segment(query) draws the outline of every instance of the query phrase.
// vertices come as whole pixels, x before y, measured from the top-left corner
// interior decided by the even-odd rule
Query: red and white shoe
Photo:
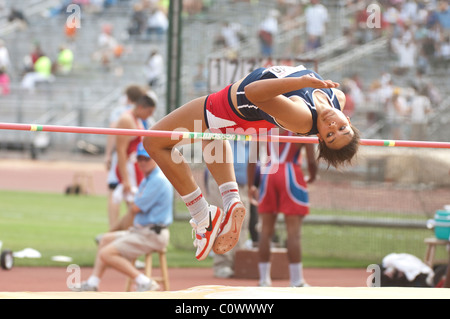
[[[219,230],[220,223],[223,218],[223,214],[222,210],[215,206],[209,204],[208,211],[208,215],[198,224],[192,219],[189,221],[195,232],[194,247],[197,247],[196,256],[197,260],[204,260],[208,256],[211,249],[213,245]]]
[[[223,254],[231,250],[238,243],[241,229],[245,217],[246,211],[244,204],[240,201],[236,201],[228,208],[225,214],[224,219],[220,226],[220,230],[218,235],[214,243],[213,248],[214,253],[219,254]]]

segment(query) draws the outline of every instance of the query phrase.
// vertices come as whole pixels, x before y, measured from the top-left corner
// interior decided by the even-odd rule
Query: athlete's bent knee
[[[152,157],[153,157],[155,153],[159,150],[161,146],[159,144],[158,146],[158,141],[156,137],[146,136],[143,139],[143,145],[148,154]]]

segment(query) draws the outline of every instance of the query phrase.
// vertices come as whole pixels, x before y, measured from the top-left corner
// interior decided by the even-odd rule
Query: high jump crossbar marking
[[[210,133],[171,131],[148,130],[130,129],[106,128],[90,127],[68,126],[28,124],[6,123],[0,123],[0,129],[7,130],[34,131],[67,133],[90,134],[113,135],[144,136],[166,137],[177,138],[199,139],[206,140],[226,140],[249,141],[268,141],[298,143],[317,144],[319,139],[315,137],[289,136],[267,135],[258,135],[230,134]],[[370,146],[404,147],[427,148],[445,148],[450,149],[450,142],[415,141],[403,140],[362,139],[359,144]]]

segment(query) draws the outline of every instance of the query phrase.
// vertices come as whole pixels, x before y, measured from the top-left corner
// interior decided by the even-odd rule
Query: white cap
[[[146,94],[149,98],[153,100],[156,106],[158,103],[158,98],[155,92],[151,90],[150,90],[146,92]]]

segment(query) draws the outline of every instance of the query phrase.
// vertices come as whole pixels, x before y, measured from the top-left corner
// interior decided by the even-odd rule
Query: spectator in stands
[[[407,0],[402,3],[401,2],[400,13],[401,20],[407,22],[416,23],[418,18],[419,18],[418,13],[419,15],[419,8],[418,4],[416,0]]]
[[[411,86],[415,88],[420,91],[424,88],[426,88],[428,84],[428,80],[429,81],[425,75],[426,74],[424,70],[420,68],[419,67],[416,71],[416,73],[411,82]],[[427,90],[424,91],[427,92]]]
[[[349,117],[352,117],[354,113],[355,107],[355,102],[352,96],[351,92],[351,88],[348,82],[347,84],[345,79],[342,85],[342,91],[345,95],[346,101],[346,106],[344,112],[345,115]]]
[[[322,45],[323,38],[326,33],[327,24],[329,20],[328,11],[326,7],[320,3],[320,0],[310,0],[310,4],[305,10],[306,27],[307,37],[307,41],[306,50],[308,51],[316,49]]]
[[[215,44],[219,46],[223,46],[227,50],[226,54],[228,58],[233,59],[237,57],[241,42],[243,36],[240,30],[242,26],[238,23],[232,23],[224,21],[220,30],[220,34],[215,38]]]
[[[363,105],[365,101],[365,97],[363,91],[363,84],[360,77],[356,72],[352,76],[343,80],[343,87],[346,88],[348,95],[346,94],[351,100],[353,104],[353,107],[346,106],[344,114],[350,117],[354,114],[355,107]]]
[[[12,7],[8,16],[8,22],[11,23],[15,23],[18,25],[20,29],[25,29],[28,27],[29,23],[27,19],[22,11],[14,7]]]
[[[413,78],[411,82],[413,87],[417,88],[417,91],[422,91],[422,88],[424,93],[428,98],[429,98],[432,106],[435,105],[440,105],[443,99],[441,94],[437,87],[433,84],[433,82],[431,78],[426,76],[422,69],[417,69],[415,77]]]
[[[391,74],[387,72],[383,72],[380,77],[380,81],[381,87],[380,93],[382,101],[382,103],[387,103],[387,102],[391,97],[393,93],[394,89],[393,82],[393,78]]]
[[[401,19],[400,14],[399,7],[402,3],[387,3],[385,9],[383,13],[383,19],[386,23],[387,29],[388,34],[391,36],[396,36],[401,25]]]
[[[420,43],[427,37],[429,32],[427,27],[426,26],[425,22],[421,21],[416,24],[413,25],[414,31],[414,40]]]
[[[35,41],[33,44],[33,49],[30,54],[31,60],[33,64],[34,66],[34,64],[37,60],[43,53],[42,46],[41,48],[41,44],[39,41]]]
[[[34,44],[33,49],[30,54],[29,54],[24,57],[24,71],[25,73],[34,71],[34,65],[39,57],[43,55],[43,51],[42,51],[40,43],[36,41]]]
[[[414,70],[416,65],[417,49],[416,45],[412,39],[407,38],[403,38],[403,39],[397,42],[393,47],[394,51],[397,55],[398,60],[398,64],[395,69],[395,73],[401,75],[407,75],[409,71]]]
[[[168,18],[164,12],[158,7],[151,10],[147,20],[146,32],[148,37],[151,39],[153,38],[153,35],[156,35],[156,40],[160,42],[163,40],[168,28],[169,24]]]
[[[72,70],[73,67],[74,55],[71,49],[65,45],[61,45],[58,53],[57,60],[55,64],[55,72],[59,74],[65,75],[69,74]]]
[[[295,287],[307,287],[303,274],[301,243],[301,230],[303,219],[309,212],[309,201],[307,187],[307,183],[311,183],[315,180],[317,171],[317,164],[314,153],[314,147],[310,144],[269,142],[267,148],[270,161],[267,165],[261,167],[261,182],[259,190],[259,195],[254,192],[255,188],[250,188],[254,191],[250,195],[253,199],[258,201],[258,211],[261,222],[261,229],[259,241],[259,286],[271,286],[271,241],[273,237],[278,214],[284,214],[287,236],[287,247],[289,264],[290,286]],[[302,162],[301,151],[305,146],[307,159],[309,176],[305,179],[301,166]],[[255,163],[249,163],[249,178],[251,178]],[[293,132],[281,131],[280,135],[293,136]]]
[[[0,96],[8,95],[10,92],[10,78],[8,74],[5,69],[6,68],[0,67]]]
[[[394,93],[394,87],[393,76],[387,72],[383,72],[379,79],[379,87],[375,88],[371,94],[372,98],[374,94],[378,94],[373,100],[380,107],[376,110],[378,116],[375,118],[383,120],[387,124],[383,126],[382,135],[387,138],[391,138],[390,131],[390,124],[391,120],[389,119],[390,115],[389,111],[388,111],[391,100]]]
[[[426,87],[418,88],[413,86],[414,93],[411,99],[409,107],[409,113],[411,122],[410,137],[411,140],[423,141],[427,140],[427,130],[428,119],[427,121],[428,114],[432,112],[432,109],[430,99],[426,95]]]
[[[450,6],[448,2],[448,0],[440,0],[438,4],[438,7],[437,18],[441,28],[442,28],[444,35],[450,34]]]
[[[128,34],[131,36],[138,36],[142,35],[146,28],[147,24],[147,16],[142,3],[138,2],[133,5],[133,12],[129,23],[128,30]]]
[[[450,65],[450,35],[446,35],[443,40],[439,45],[437,55],[438,63],[447,69]]]
[[[421,55],[425,60],[426,61],[422,61],[422,65],[433,65],[436,53],[436,45],[435,40],[431,34],[429,33],[421,42]]]
[[[375,79],[371,84],[367,93],[367,104],[368,108],[367,115],[367,120],[368,126],[372,125],[383,119],[384,111],[384,101],[380,93],[381,91],[381,84],[379,79]]]
[[[23,78],[21,84],[23,88],[29,90],[30,92],[34,92],[36,83],[41,82],[46,82],[48,83],[53,81],[54,77],[52,73],[52,62],[49,57],[42,53],[36,61],[34,65],[34,71],[26,73]]]
[[[206,2],[207,1],[201,0],[184,0],[183,3],[183,12],[189,16],[189,17],[198,15],[199,14],[204,10],[204,6]]]
[[[359,1],[357,6],[357,10],[354,17],[355,23],[354,28],[354,32],[355,42],[360,45],[366,43],[372,39],[373,35],[372,31],[373,29],[368,27],[369,12],[367,10],[367,6],[365,1]]]
[[[260,44],[260,50],[262,57],[272,57],[273,53],[274,39],[278,31],[278,20],[279,12],[276,10],[271,10],[268,15],[266,19],[263,20],[259,27],[258,36]]]
[[[387,119],[389,124],[390,132],[390,137],[395,140],[401,140],[403,137],[408,109],[406,98],[401,94],[402,90],[399,88],[395,88],[393,94],[387,105]]]
[[[136,285],[136,291],[159,290],[159,284],[154,280],[146,276],[136,269],[132,262],[141,255],[154,251],[159,251],[165,249],[169,242],[169,231],[168,227],[173,221],[173,188],[159,168],[140,144],[137,150],[137,162],[145,177],[139,187],[138,193],[125,216],[119,222],[115,228],[120,230],[107,233],[101,237],[93,271],[89,278],[78,287],[70,288],[75,291],[97,291],[102,277],[107,267],[111,267],[119,271],[128,277],[133,278]]]
[[[122,55],[123,51],[123,47],[119,43],[113,35],[113,26],[110,24],[104,24],[99,35],[98,40],[99,51],[94,55],[95,59],[100,61],[103,66],[107,69],[110,69],[112,63],[114,59],[118,58]]]
[[[164,75],[164,63],[163,56],[159,53],[158,49],[153,49],[150,54],[146,62],[144,71],[147,80],[147,84],[155,90],[162,84],[162,79]]]

